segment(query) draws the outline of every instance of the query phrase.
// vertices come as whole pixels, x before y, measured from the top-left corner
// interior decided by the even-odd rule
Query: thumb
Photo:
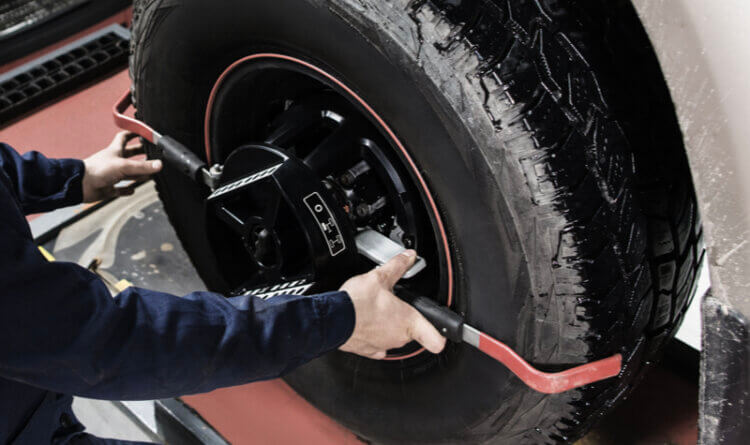
[[[393,287],[409,269],[414,264],[416,257],[416,252],[413,250],[407,250],[390,259],[389,261],[379,268],[380,274],[384,279],[384,283],[389,289]]]
[[[126,131],[119,131],[115,136],[109,146],[110,150],[118,151],[126,144],[129,139],[130,132]]]
[[[442,351],[446,343],[446,339],[438,332],[436,328],[415,309],[411,308],[413,310],[414,314],[411,319],[411,323],[410,330],[412,339],[416,341],[432,353],[436,354]]]

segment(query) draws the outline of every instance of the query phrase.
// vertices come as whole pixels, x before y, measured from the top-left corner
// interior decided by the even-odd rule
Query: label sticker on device
[[[314,217],[327,243],[331,256],[335,256],[344,251],[346,247],[343,237],[335,219],[327,205],[322,198],[317,192],[314,192],[304,198],[304,202]]]

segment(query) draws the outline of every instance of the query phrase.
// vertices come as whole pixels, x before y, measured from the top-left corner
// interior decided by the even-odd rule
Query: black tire
[[[695,198],[673,107],[647,39],[629,2],[592,2],[585,8],[572,1],[494,1],[270,0],[211,2],[203,0],[142,0],[135,3],[131,68],[139,116],[158,129],[203,153],[203,116],[211,87],[227,65],[248,54],[271,49],[308,60],[339,76],[381,114],[408,148],[436,196],[449,236],[456,269],[457,308],[475,325],[506,342],[541,369],[556,370],[621,352],[626,360],[620,377],[554,396],[532,392],[504,368],[469,347],[450,345],[443,354],[385,363],[334,352],[297,370],[286,380],[308,400],[364,438],[377,442],[461,442],[540,443],[572,441],[585,433],[593,423],[627,395],[679,324],[694,288],[702,252]],[[169,216],[194,263],[208,285],[221,291],[225,286],[206,239],[200,189],[167,168],[157,182]]]

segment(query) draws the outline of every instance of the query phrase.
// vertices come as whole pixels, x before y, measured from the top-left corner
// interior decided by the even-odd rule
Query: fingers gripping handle
[[[403,300],[411,305],[435,327],[441,335],[454,342],[461,342],[463,334],[464,321],[463,317],[445,306],[441,305],[430,299],[412,292],[404,286],[397,284],[394,288],[394,292]]]
[[[454,342],[461,342],[464,320],[460,315],[443,306],[439,305],[432,300],[422,296],[417,296],[409,303],[414,307],[429,321],[434,325],[441,335]]]

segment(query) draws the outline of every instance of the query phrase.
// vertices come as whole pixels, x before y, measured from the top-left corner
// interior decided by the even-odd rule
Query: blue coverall
[[[341,345],[353,333],[355,308],[346,292],[333,292],[312,296],[280,296],[265,300],[250,296],[227,298],[211,292],[194,292],[183,297],[132,287],[113,298],[97,276],[76,264],[46,261],[35,244],[24,216],[82,202],[83,161],[68,159],[51,160],[34,151],[21,156],[6,144],[0,144],[0,444],[61,444],[97,440],[86,433],[71,411],[72,395],[101,399],[122,400],[155,399],[204,392],[217,388],[277,377],[304,363]]]

